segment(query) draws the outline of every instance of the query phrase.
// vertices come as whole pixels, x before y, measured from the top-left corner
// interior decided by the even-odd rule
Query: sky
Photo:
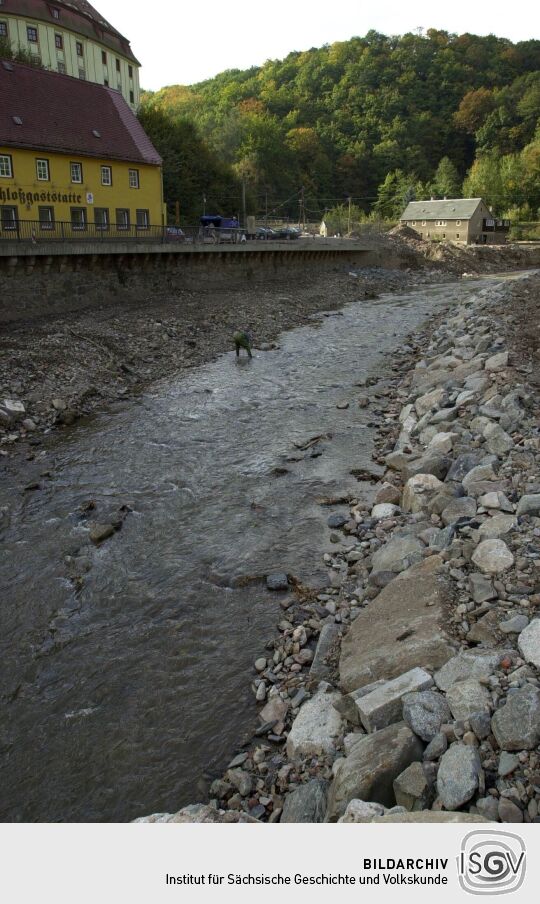
[[[154,0],[150,3],[144,0],[92,0],[99,12],[130,40],[133,51],[142,64],[141,83],[144,88],[154,90],[173,84],[191,84],[213,76],[226,69],[236,68],[243,69],[262,64],[268,59],[281,59],[294,50],[303,50],[363,35],[371,29],[394,35],[421,29],[436,28],[455,33],[469,32],[482,35],[491,33],[514,40],[540,39],[540,3],[536,0],[447,0],[441,3],[428,0],[268,0]]]

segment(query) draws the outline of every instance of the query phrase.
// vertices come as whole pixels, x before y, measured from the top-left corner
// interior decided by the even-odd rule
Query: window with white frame
[[[7,22],[4,21],[0,21],[0,38],[4,38],[8,36],[8,27]]]
[[[109,230],[109,209],[96,207],[94,210],[94,222],[97,230]]]
[[[86,208],[78,207],[71,207],[71,225],[73,230],[85,230],[87,226],[87,215]]]
[[[130,213],[129,209],[116,209],[116,224],[118,230],[128,230],[130,227]]]
[[[137,209],[136,214],[136,223],[138,229],[149,229],[149,211],[145,209]]]
[[[50,177],[49,168],[49,162],[47,159],[38,158],[36,161],[36,173],[38,181],[49,181]]]
[[[138,169],[129,169],[129,187],[135,189],[139,189],[140,186],[139,171]]]
[[[17,229],[18,217],[18,211],[16,206],[2,206],[0,209],[0,222],[2,230],[11,231]]]
[[[0,177],[9,178],[13,178],[13,172],[12,159],[10,155],[0,155]]]
[[[70,162],[71,182],[77,184],[82,184],[83,180],[82,164],[79,162]]]
[[[41,230],[52,230],[54,227],[54,208],[49,206],[39,206],[39,221]]]
[[[101,166],[101,184],[104,186],[112,186],[112,167],[104,165],[106,166]]]
[[[29,43],[38,43],[38,31],[37,27],[33,26],[27,26],[27,38]]]

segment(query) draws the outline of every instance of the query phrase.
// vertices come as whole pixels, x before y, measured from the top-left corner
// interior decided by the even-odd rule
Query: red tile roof
[[[32,20],[42,21],[53,25],[59,30],[65,28],[91,40],[101,43],[132,60],[135,64],[140,65],[133,54],[128,40],[117,30],[89,3],[84,0],[3,0],[0,12],[26,18],[31,25]],[[52,11],[55,7],[60,13],[59,18],[54,18]]]
[[[75,78],[13,62],[0,62],[0,145],[82,155],[160,165],[161,158],[119,91]],[[13,117],[22,118],[22,125],[16,124]]]

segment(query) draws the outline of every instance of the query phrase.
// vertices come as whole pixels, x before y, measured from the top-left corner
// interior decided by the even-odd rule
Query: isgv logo
[[[479,830],[470,833],[462,840],[460,855],[457,859],[459,879],[462,889],[470,894],[483,895],[500,895],[510,893],[520,888],[524,881],[526,868],[526,851],[524,841],[513,833]]]

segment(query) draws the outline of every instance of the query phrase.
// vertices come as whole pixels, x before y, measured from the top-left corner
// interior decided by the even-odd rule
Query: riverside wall
[[[88,243],[82,246],[35,246],[19,244],[0,245],[0,324],[80,311],[96,305],[140,303],[199,289],[204,292],[247,287],[287,279],[301,281],[315,273],[341,271],[346,267],[371,266],[399,266],[401,261],[362,247],[357,241],[313,241],[242,246],[212,246],[200,247],[161,245],[140,245]]]

